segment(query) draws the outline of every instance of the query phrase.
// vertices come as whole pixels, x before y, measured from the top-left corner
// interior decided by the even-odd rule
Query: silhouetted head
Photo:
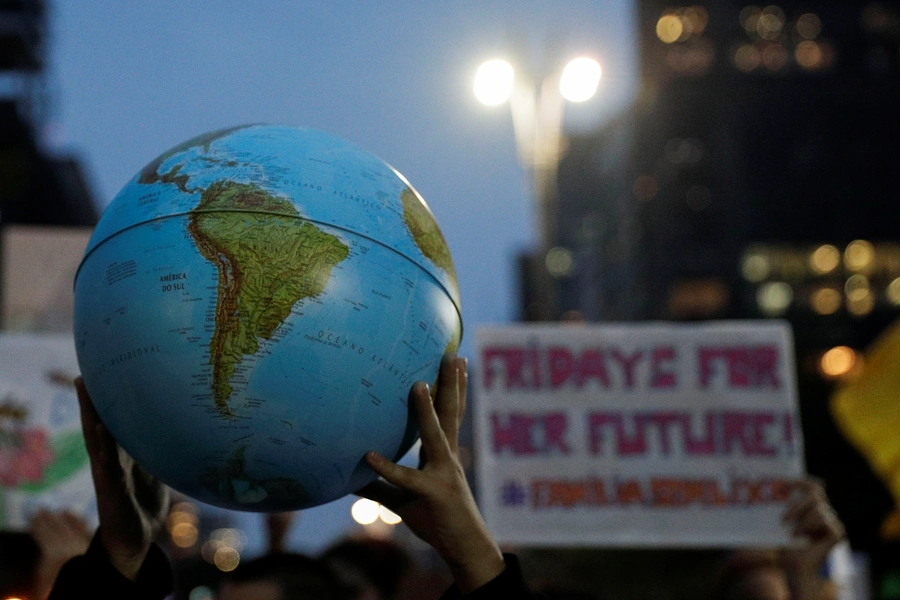
[[[220,600],[349,600],[349,590],[342,584],[333,571],[322,561],[297,553],[277,553],[265,555],[242,564],[224,578],[217,597]]]
[[[348,539],[335,544],[323,554],[322,559],[333,568],[341,579],[356,590],[356,597],[390,600],[396,596],[403,580],[410,572],[412,565],[411,559],[402,547],[392,541],[375,539]]]
[[[36,571],[41,556],[39,546],[30,534],[22,532],[12,532],[2,531],[0,535],[0,597],[31,597],[34,588]]]
[[[790,590],[785,572],[778,562],[776,556],[769,552],[738,552],[729,557],[723,566],[713,598],[717,600],[791,600]]]

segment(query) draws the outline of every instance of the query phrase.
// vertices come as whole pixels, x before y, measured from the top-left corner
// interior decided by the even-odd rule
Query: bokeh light
[[[890,282],[886,288],[886,295],[888,300],[892,305],[896,306],[900,306],[900,278],[896,278]]]
[[[560,80],[560,94],[567,100],[571,102],[583,102],[593,97],[596,92],[601,76],[601,66],[592,58],[580,57],[569,62],[563,70]]]
[[[220,528],[213,531],[206,542],[201,546],[201,555],[204,560],[213,564],[222,571],[229,571],[235,569],[240,559],[240,555],[247,543],[247,535],[239,529],[233,528]]]
[[[788,52],[782,44],[778,43],[773,43],[765,46],[762,52],[762,62],[770,71],[778,71],[782,69],[787,65],[788,57]]]
[[[757,283],[766,279],[771,271],[771,265],[769,259],[764,255],[756,253],[746,255],[742,262],[741,270],[744,277],[747,281]]]
[[[192,523],[183,522],[177,524],[171,528],[170,533],[173,543],[177,546],[183,548],[189,548],[196,544],[199,536],[199,529]]]
[[[229,572],[234,570],[238,565],[240,561],[240,554],[236,549],[226,546],[218,549],[215,553],[213,562],[218,569],[224,572]]]
[[[855,350],[846,346],[837,346],[824,353],[820,359],[819,364],[820,371],[826,376],[832,378],[840,377],[849,374],[857,365],[859,359]]]
[[[862,274],[855,274],[848,278],[845,284],[845,294],[849,302],[855,302],[864,300],[866,296],[871,295],[869,279]]]
[[[784,26],[785,18],[784,12],[779,7],[772,5],[763,9],[757,19],[757,32],[761,38],[768,40],[773,40],[779,37]]]
[[[824,55],[820,46],[817,42],[810,40],[804,40],[797,45],[794,53],[795,59],[800,66],[806,69],[813,70],[821,68],[824,63]]]
[[[245,533],[240,530],[233,528],[222,528],[214,531],[211,535],[212,539],[221,541],[226,546],[234,548],[239,552],[242,551],[247,541],[247,537]]]
[[[658,187],[656,178],[651,175],[641,175],[635,180],[632,190],[635,198],[640,201],[647,202],[653,199],[658,194]]]
[[[801,37],[807,40],[813,40],[818,36],[822,28],[822,23],[818,16],[812,13],[805,13],[798,18],[796,25],[796,30]]]
[[[839,266],[841,258],[841,253],[834,245],[826,244],[818,247],[810,256],[810,268],[816,273],[822,275],[830,273]]]
[[[188,600],[214,600],[215,596],[214,591],[210,587],[203,585],[192,588],[189,594]]]
[[[213,563],[215,554],[218,549],[224,546],[220,540],[207,540],[201,547],[201,555],[203,559],[209,563]]]
[[[747,33],[756,33],[757,31],[759,19],[761,15],[761,10],[756,6],[747,6],[740,11],[739,16],[739,20],[741,25]]]
[[[750,72],[760,66],[762,59],[759,51],[753,44],[743,44],[736,50],[734,58],[735,65],[741,72]]]
[[[875,253],[874,246],[869,242],[865,240],[855,240],[846,247],[844,254],[844,261],[847,268],[853,271],[865,271],[874,263]]]
[[[703,33],[708,23],[709,15],[705,7],[697,5],[679,9],[676,14],[680,17],[684,30],[689,31],[691,35],[699,35]]]
[[[848,299],[847,304],[847,308],[850,313],[856,316],[865,316],[873,311],[875,304],[875,295],[868,290],[866,294],[853,299]]]
[[[379,518],[385,523],[389,525],[394,525],[398,524],[402,521],[401,517],[383,505],[379,507]]]
[[[191,547],[197,543],[199,535],[198,523],[199,525],[198,509],[195,504],[188,502],[180,502],[172,506],[169,513],[166,518],[166,525],[168,529],[171,540],[177,546],[183,548],[187,548]]]
[[[814,311],[821,315],[828,315],[833,314],[840,309],[843,300],[842,295],[838,289],[828,287],[824,287],[816,290],[811,294],[810,303]]]
[[[573,253],[566,248],[558,247],[554,247],[549,250],[545,258],[545,264],[548,271],[553,277],[567,277],[573,273],[575,266],[575,259]]]
[[[358,524],[367,525],[373,523],[379,518],[379,504],[371,500],[362,498],[357,500],[351,507],[351,516]]]
[[[496,59],[484,63],[477,69],[474,85],[474,92],[477,99],[484,104],[489,106],[501,104],[507,101],[511,93],[514,79],[514,69],[506,60]]]
[[[757,303],[762,313],[768,316],[777,316],[783,314],[791,304],[793,300],[793,290],[791,286],[784,282],[769,282],[759,287],[756,295]]]
[[[668,14],[662,16],[658,21],[656,27],[656,32],[659,39],[665,43],[670,44],[678,41],[684,31],[683,23],[677,15],[672,14]]]

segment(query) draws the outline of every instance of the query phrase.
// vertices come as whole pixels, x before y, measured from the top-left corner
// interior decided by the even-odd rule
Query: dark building
[[[44,89],[44,53],[46,41],[46,6],[43,0],[0,0],[0,226],[10,224],[90,226],[96,223],[98,215],[91,192],[78,161],[71,157],[50,156],[42,149],[38,133],[47,101]]]
[[[558,170],[559,212],[556,243],[574,258],[573,266],[557,278],[557,316],[577,315],[589,321],[784,317],[793,327],[797,352],[800,397],[809,472],[824,479],[832,502],[845,522],[854,548],[871,553],[875,580],[900,562],[898,544],[879,537],[879,526],[894,505],[885,487],[838,430],[827,407],[841,369],[829,371],[822,357],[834,346],[849,350],[850,362],[900,315],[900,180],[896,169],[900,133],[900,2],[784,1],[765,7],[730,1],[679,5],[655,0],[638,1],[641,86],[639,96],[627,114],[593,135],[570,139]]]

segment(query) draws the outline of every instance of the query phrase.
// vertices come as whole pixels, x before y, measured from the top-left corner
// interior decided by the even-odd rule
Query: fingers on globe
[[[436,465],[444,463],[452,457],[452,450],[445,431],[444,424],[440,419],[426,384],[418,383],[414,387],[414,399],[416,411],[418,418],[422,445],[426,452],[430,463]],[[447,400],[444,396],[443,389],[438,394],[439,404]],[[453,402],[452,394],[451,392],[449,400]],[[456,420],[454,416],[449,420]]]
[[[458,390],[459,388],[458,413],[457,418],[459,423],[462,422],[466,407],[468,383],[468,360],[465,358],[457,358]]]
[[[458,452],[458,439],[460,420],[459,406],[460,392],[460,385],[459,362],[454,355],[450,359],[446,359],[442,362],[439,374],[438,390],[435,401],[435,409],[442,429],[450,449],[454,454]]]
[[[440,465],[451,458],[451,451],[445,434],[431,398],[428,386],[423,382],[417,382],[413,387],[410,395],[418,417],[423,450],[428,454],[430,464]],[[407,467],[394,463],[375,451],[369,451],[364,458],[376,473],[390,483],[416,494],[425,495],[429,490],[428,479],[421,470]]]

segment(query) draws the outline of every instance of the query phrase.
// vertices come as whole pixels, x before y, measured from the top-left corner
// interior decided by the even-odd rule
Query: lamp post
[[[601,74],[601,66],[593,59],[581,57],[571,61],[560,71],[554,71],[538,80],[520,68],[517,72],[508,61],[497,59],[483,63],[476,73],[474,90],[477,99],[487,105],[499,105],[508,101],[511,112],[519,161],[530,177],[536,207],[539,242],[532,271],[539,308],[533,320],[555,320],[557,316],[555,288],[548,262],[554,256],[551,252],[555,245],[557,218],[557,196],[556,181],[565,101],[580,102],[588,100],[595,94]]]

